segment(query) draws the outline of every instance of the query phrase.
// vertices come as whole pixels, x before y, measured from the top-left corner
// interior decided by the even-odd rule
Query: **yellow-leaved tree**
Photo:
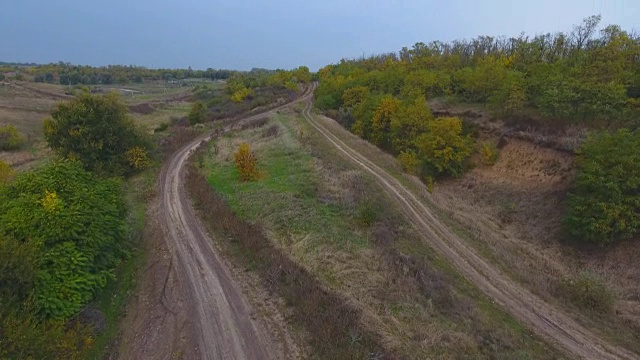
[[[427,125],[428,131],[420,135],[416,140],[416,146],[419,158],[423,160],[431,175],[439,176],[444,175],[458,176],[462,175],[467,160],[473,149],[473,139],[468,135],[463,135],[462,120],[455,117],[441,117],[430,121]]]
[[[248,143],[241,143],[236,153],[234,154],[235,164],[239,174],[240,181],[253,181],[258,179],[259,173],[257,167],[257,161],[255,155],[251,151],[250,147]]]
[[[386,150],[390,150],[391,146],[390,135],[390,126],[393,115],[398,111],[400,103],[396,98],[390,95],[386,95],[382,99],[373,116],[372,123],[372,129],[371,140],[377,145]]]

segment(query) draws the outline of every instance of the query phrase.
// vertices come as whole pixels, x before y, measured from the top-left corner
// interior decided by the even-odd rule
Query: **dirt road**
[[[186,161],[194,150],[203,142],[211,138],[213,134],[207,134],[196,139],[172,156],[165,166],[160,177],[160,204],[159,215],[164,225],[165,239],[172,255],[173,263],[190,312],[190,333],[194,335],[198,353],[200,359],[280,359],[288,357],[280,351],[281,346],[273,340],[270,332],[258,321],[254,320],[253,311],[214,248],[211,240],[197,219],[191,206],[184,187],[184,170]],[[260,118],[279,110],[277,108],[265,113],[256,115],[234,122],[233,128]],[[299,101],[306,100],[313,93],[307,92]],[[224,130],[231,130],[231,125]]]
[[[627,350],[608,343],[591,331],[580,324],[560,309],[548,304],[514,281],[480,256],[466,242],[451,231],[440,221],[433,214],[420,200],[394,177],[343,142],[321,123],[330,119],[318,120],[311,112],[311,99],[302,113],[308,122],[331,143],[349,158],[375,177],[380,184],[403,208],[410,217],[414,226],[424,234],[424,240],[443,256],[467,278],[493,300],[549,342],[577,358],[605,360],[622,359],[639,359],[639,356]]]

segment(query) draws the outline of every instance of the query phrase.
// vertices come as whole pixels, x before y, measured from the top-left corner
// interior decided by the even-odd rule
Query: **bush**
[[[136,147],[148,149],[149,145],[133,121],[127,114],[127,108],[116,94],[100,96],[85,94],[71,101],[59,104],[52,112],[51,119],[45,120],[44,129],[45,138],[51,148],[64,157],[80,161],[85,169],[106,175],[124,175],[138,170],[132,166],[127,158],[127,152]]]
[[[122,194],[121,181],[114,179],[101,179],[83,169],[81,163],[64,160],[54,162],[36,171],[19,174],[12,182],[0,187],[0,236],[8,239],[14,246],[2,244],[0,255],[4,258],[17,258],[26,254],[38,261],[26,261],[14,269],[23,269],[25,263],[32,265],[33,279],[26,270],[13,271],[14,280],[2,282],[6,269],[0,277],[0,294],[8,288],[11,294],[27,293],[32,302],[35,313],[48,318],[65,320],[78,312],[113,275],[113,269],[126,254],[126,210]],[[7,249],[16,249],[10,254],[6,254]]]
[[[569,235],[576,239],[604,245],[618,240],[627,239],[637,236],[640,230],[640,191],[640,132],[634,132],[625,129],[612,133],[603,133],[589,138],[578,151],[577,170],[574,187],[568,198],[568,213],[565,219],[565,226]]]
[[[251,152],[249,144],[245,143],[239,145],[238,151],[234,155],[235,162],[239,175],[240,181],[253,181],[258,179],[257,161],[253,153]]]
[[[5,126],[0,126],[0,150],[14,150],[19,148],[23,144],[25,140],[21,134],[18,131],[16,127],[11,125]]]
[[[498,158],[499,153],[498,150],[496,146],[492,144],[487,142],[482,144],[480,149],[480,153],[482,156],[482,160],[483,164],[488,165],[494,165],[496,162]]]
[[[599,312],[607,312],[612,309],[615,299],[614,295],[609,291],[601,279],[595,275],[589,272],[581,272],[578,276],[564,281],[564,289],[572,302],[582,308]]]
[[[169,127],[169,123],[165,122],[163,122],[154,129],[154,133],[157,133],[166,131]]]
[[[191,109],[188,115],[189,122],[192,126],[193,125],[205,122],[207,113],[207,109],[205,105],[201,102],[196,102],[192,104]]]
[[[14,172],[8,164],[0,160],[0,184],[6,183],[9,182],[12,178],[14,174]]]
[[[248,88],[240,88],[239,90],[235,91],[231,97],[230,96],[231,101],[236,102],[241,102],[245,100],[248,97],[253,94],[252,90]]]

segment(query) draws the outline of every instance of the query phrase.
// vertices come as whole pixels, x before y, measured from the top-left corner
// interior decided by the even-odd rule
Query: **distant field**
[[[54,84],[21,82],[11,83],[3,82],[0,86],[0,126],[7,125],[14,125],[27,140],[25,144],[20,150],[8,152],[0,150],[0,160],[5,161],[18,170],[27,170],[50,155],[43,138],[42,127],[43,121],[49,116],[50,112],[58,102],[72,99],[68,86]],[[160,123],[169,123],[171,119],[186,116],[189,109],[191,87],[161,82],[152,83],[100,86],[90,88],[104,94],[113,91],[120,91],[123,100],[130,106],[132,118],[147,131],[152,132]],[[208,83],[212,86],[224,86],[223,82]],[[136,112],[135,109],[144,109],[143,113]],[[121,91],[120,89],[134,90],[134,92]]]

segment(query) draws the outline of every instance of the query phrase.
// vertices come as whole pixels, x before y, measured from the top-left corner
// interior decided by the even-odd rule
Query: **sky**
[[[157,68],[185,68],[190,66],[195,69],[218,68],[248,70],[254,67],[290,69],[304,64],[314,70],[344,58],[351,58],[399,50],[404,46],[410,47],[417,42],[448,41],[485,35],[496,36],[516,36],[524,31],[528,35],[560,31],[567,32],[589,15],[602,15],[601,25],[616,24],[628,31],[640,31],[640,0],[538,0],[534,1],[484,0],[237,0],[123,0],[97,1],[75,0],[8,0],[0,14],[0,61],[45,63],[61,61],[94,66],[113,64],[136,65]]]

